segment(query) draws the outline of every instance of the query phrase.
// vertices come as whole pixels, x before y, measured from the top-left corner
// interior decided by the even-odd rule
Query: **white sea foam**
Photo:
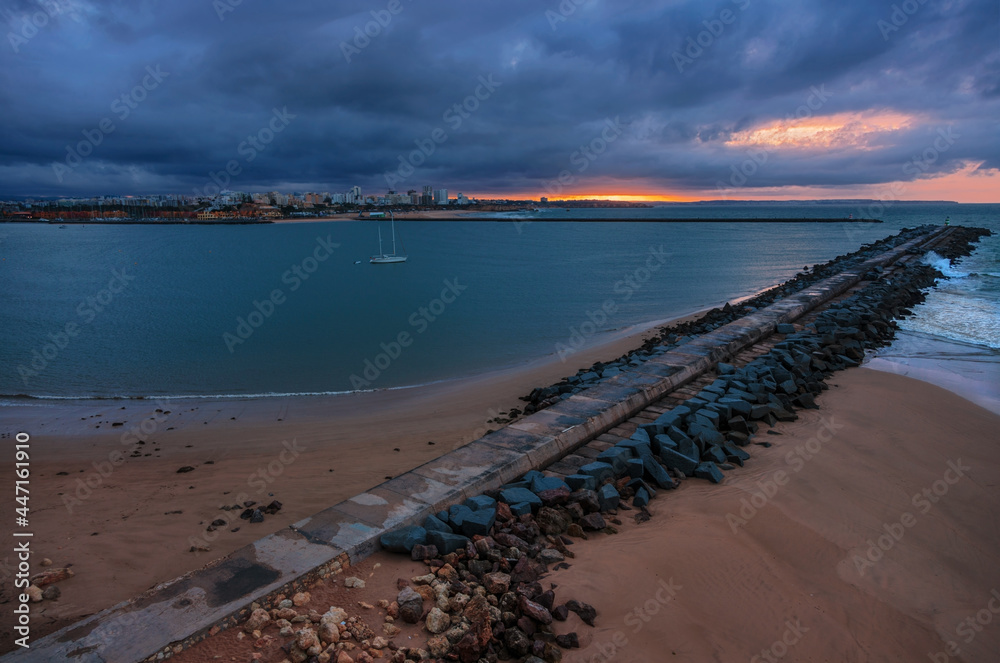
[[[905,330],[933,335],[947,339],[1000,349],[1000,276],[1000,263],[997,259],[1000,238],[994,236],[985,239],[972,255],[953,266],[949,260],[931,251],[923,260],[938,269],[946,278],[930,291],[925,302],[914,308],[915,315],[901,322],[900,327]]]

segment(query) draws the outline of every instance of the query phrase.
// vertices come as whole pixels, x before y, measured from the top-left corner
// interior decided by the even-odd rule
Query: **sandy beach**
[[[1000,649],[999,600],[1000,570],[997,566],[1000,451],[994,440],[1000,417],[941,388],[906,377],[860,368],[833,376],[830,390],[817,399],[822,409],[801,412],[799,421],[777,425],[778,435],[760,435],[773,447],[752,446],[753,460],[718,486],[693,480],[651,505],[653,520],[639,525],[623,510],[619,535],[594,535],[573,545],[569,568],[550,573],[542,582],[556,588],[557,601],[580,599],[598,608],[596,627],[585,626],[575,614],[557,625],[557,633],[577,632],[582,648],[563,653],[566,663],[619,661],[658,663],[665,661],[992,661]],[[368,581],[366,590],[346,590],[342,582],[314,590],[312,607],[322,613],[332,605],[345,607],[378,631],[384,611],[356,607],[396,596],[396,580],[424,573],[424,566],[399,555],[378,553],[348,572]],[[236,629],[215,636],[176,657],[180,663],[239,660],[253,652],[249,639],[238,641]],[[402,646],[416,646],[427,635],[409,627],[395,639]],[[286,655],[275,644],[262,649],[264,662],[281,661]]]
[[[62,598],[41,604],[33,634],[42,635],[204,565],[266,535],[417,466],[501,426],[488,420],[525,405],[517,398],[539,385],[548,385],[596,361],[613,359],[636,347],[666,320],[609,334],[602,342],[568,357],[565,363],[553,356],[498,372],[413,388],[331,396],[214,400],[37,402],[0,408],[5,430],[28,432],[31,436],[31,525],[38,560],[49,557],[57,567],[71,565],[76,576],[60,584]],[[280,512],[252,525],[219,507],[232,504],[240,497],[266,504],[276,499],[284,504]],[[216,519],[233,519],[232,524],[207,533],[207,526]],[[0,517],[14,519],[12,500],[4,500]],[[0,558],[2,569],[13,569],[17,561],[10,554]],[[189,552],[193,544],[208,545],[210,552]],[[11,583],[3,583],[0,601],[10,594]],[[147,443],[135,445],[144,425]],[[12,475],[11,462],[2,467]]]
[[[781,436],[764,436],[773,448],[754,447],[753,460],[719,487],[696,481],[652,505],[653,521],[624,528],[621,534],[577,545],[573,568],[549,576],[565,595],[593,603],[602,615],[596,630],[568,622],[588,638],[584,648],[564,658],[565,662],[589,661],[622,641],[617,660],[646,661],[766,660],[784,658],[797,661],[917,661],[946,650],[950,641],[960,649],[953,660],[990,661],[1000,649],[1000,627],[961,624],[997,601],[991,593],[1000,587],[997,551],[1000,547],[1000,488],[994,479],[1000,472],[1000,448],[994,442],[1000,417],[935,386],[904,377],[861,368],[833,376],[830,390],[819,398],[820,410],[800,412],[800,420],[777,426]],[[673,599],[657,606],[659,583],[672,580],[677,589]]]

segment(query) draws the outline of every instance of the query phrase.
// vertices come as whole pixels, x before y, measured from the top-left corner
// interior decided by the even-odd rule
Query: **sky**
[[[277,3],[258,0],[0,0],[0,118],[0,197],[170,193],[211,194],[222,188],[244,191],[344,191],[357,184],[369,195],[431,186],[470,196],[528,198],[604,198],[646,200],[871,198],[1000,202],[1000,3],[993,0],[613,0],[348,0]]]

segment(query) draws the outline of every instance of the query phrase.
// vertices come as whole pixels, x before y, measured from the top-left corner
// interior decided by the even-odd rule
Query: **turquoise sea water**
[[[529,215],[513,215],[509,222],[398,222],[395,227],[410,258],[404,265],[369,265],[366,258],[377,251],[376,221],[235,226],[135,226],[0,224],[0,297],[4,312],[0,360],[0,393],[8,402],[19,395],[60,398],[323,393],[405,386],[475,374],[557,354],[583,339],[592,344],[609,331],[682,315],[752,294],[787,279],[806,266],[826,261],[907,226],[944,222],[1000,228],[1000,205],[910,205],[897,203],[882,210],[883,224],[747,224],[739,223],[540,222]],[[950,284],[928,300],[924,331],[996,348],[1000,239],[994,236]],[[534,217],[659,218],[699,216],[732,219],[749,216],[834,217],[860,216],[858,206],[696,206],[635,210],[546,211]],[[567,375],[579,367],[567,357]]]

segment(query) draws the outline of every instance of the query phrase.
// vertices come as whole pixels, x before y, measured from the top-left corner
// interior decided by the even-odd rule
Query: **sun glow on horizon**
[[[1000,170],[980,169],[981,163],[970,162],[958,171],[949,174],[912,180],[863,185],[847,185],[834,187],[789,185],[766,188],[745,188],[726,200],[730,202],[737,199],[758,202],[777,201],[851,199],[914,201],[925,200],[944,200],[962,203],[1000,203]],[[556,197],[548,196],[552,204],[560,201],[575,202],[588,200],[614,202],[655,203],[688,203],[721,200],[718,190],[712,189],[657,193],[655,185],[645,182],[636,182],[634,191],[619,193],[569,193]],[[502,195],[502,197],[513,200],[538,201],[546,193],[536,191]],[[485,193],[474,197],[482,199],[494,199],[500,197],[496,194]],[[600,185],[595,185],[594,190],[601,191]]]
[[[697,200],[695,197],[669,194],[578,194],[574,195],[559,196],[558,200],[575,201],[592,200],[597,201],[620,202],[691,202]]]

